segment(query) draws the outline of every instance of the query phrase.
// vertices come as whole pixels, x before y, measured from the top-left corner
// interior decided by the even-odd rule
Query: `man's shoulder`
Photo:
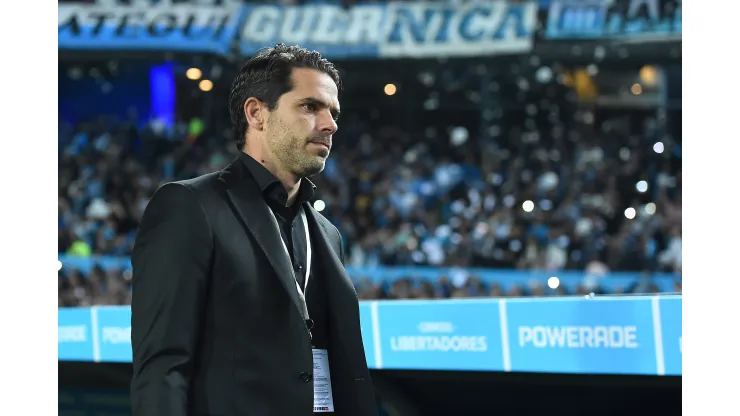
[[[158,201],[167,205],[191,203],[197,201],[203,207],[210,206],[209,201],[213,200],[218,188],[220,182],[219,177],[220,172],[217,171],[193,178],[165,183],[159,187],[152,198],[152,201]]]
[[[188,179],[178,181],[170,182],[173,184],[187,187],[188,188],[197,193],[205,191],[209,191],[215,188],[219,182],[219,179],[221,171],[216,171],[196,177]]]

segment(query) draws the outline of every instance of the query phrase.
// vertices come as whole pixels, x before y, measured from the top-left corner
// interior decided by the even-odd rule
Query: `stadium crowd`
[[[325,172],[312,179],[319,187],[312,203],[338,227],[345,240],[348,266],[402,265],[558,271],[575,269],[590,274],[606,274],[613,271],[666,272],[677,275],[676,290],[680,290],[681,256],[681,140],[671,136],[653,111],[594,111],[538,99],[517,112],[509,112],[506,127],[490,126],[482,139],[474,126],[461,126],[451,119],[447,128],[364,122],[359,114],[344,116]],[[222,168],[237,155],[229,131],[215,131],[196,118],[168,127],[156,120],[141,125],[133,109],[129,119],[102,116],[95,120],[74,125],[59,122],[59,253],[78,257],[130,255],[139,219],[154,191],[165,182],[193,177]],[[508,290],[468,275],[463,279],[445,276],[433,281],[419,282],[411,276],[388,284],[374,283],[353,274],[361,298],[542,295],[544,289],[516,285]],[[130,271],[94,267],[86,274],[66,267],[59,271],[59,306],[86,304],[126,304],[129,298]],[[657,288],[645,279],[624,291],[655,292]],[[562,287],[556,293],[567,294],[569,289]]]

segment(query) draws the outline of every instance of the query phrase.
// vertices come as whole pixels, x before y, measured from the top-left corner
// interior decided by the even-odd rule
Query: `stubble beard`
[[[313,176],[323,171],[326,159],[328,156],[328,151],[320,156],[312,155],[307,152],[306,146],[311,141],[310,137],[301,137],[295,134],[282,120],[276,118],[270,120],[271,126],[269,140],[275,157],[283,166],[297,177],[300,178]]]

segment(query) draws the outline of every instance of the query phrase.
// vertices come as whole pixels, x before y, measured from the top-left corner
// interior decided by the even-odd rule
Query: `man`
[[[248,60],[234,80],[229,100],[231,120],[236,131],[236,145],[243,153],[222,171],[162,186],[153,196],[143,216],[132,255],[133,273],[132,327],[134,373],[131,389],[134,416],[249,416],[296,416],[327,412],[350,416],[378,415],[361,337],[357,296],[343,266],[343,248],[338,230],[308,204],[315,187],[307,178],[322,171],[329,155],[340,109],[338,99],[341,82],[336,68],[316,52],[279,44]]]

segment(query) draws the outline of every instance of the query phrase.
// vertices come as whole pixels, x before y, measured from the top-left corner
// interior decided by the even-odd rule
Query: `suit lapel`
[[[316,247],[315,252],[324,265],[327,296],[331,326],[330,334],[335,347],[339,347],[343,350],[341,355],[334,357],[348,357],[347,361],[341,362],[345,369],[350,371],[351,377],[368,377],[360,325],[359,307],[355,289],[340,259],[331,244],[326,232],[335,232],[324,227],[318,217],[319,215],[308,203],[304,207]]]
[[[289,256],[282,241],[276,219],[265,202],[255,181],[248,174],[241,161],[238,159],[222,171],[221,178],[228,184],[226,192],[233,208],[239,215],[246,228],[251,234],[264,253],[297,310],[301,313],[303,307],[297,291],[294,273]]]
[[[326,270],[337,275],[337,279],[329,279],[331,284],[338,283],[340,287],[338,289],[344,291],[350,291],[356,297],[353,285],[341,261],[332,246],[327,235],[327,230],[319,223],[318,214],[309,204],[305,204],[304,207],[314,239],[317,246],[315,250],[318,255],[320,255]]]

